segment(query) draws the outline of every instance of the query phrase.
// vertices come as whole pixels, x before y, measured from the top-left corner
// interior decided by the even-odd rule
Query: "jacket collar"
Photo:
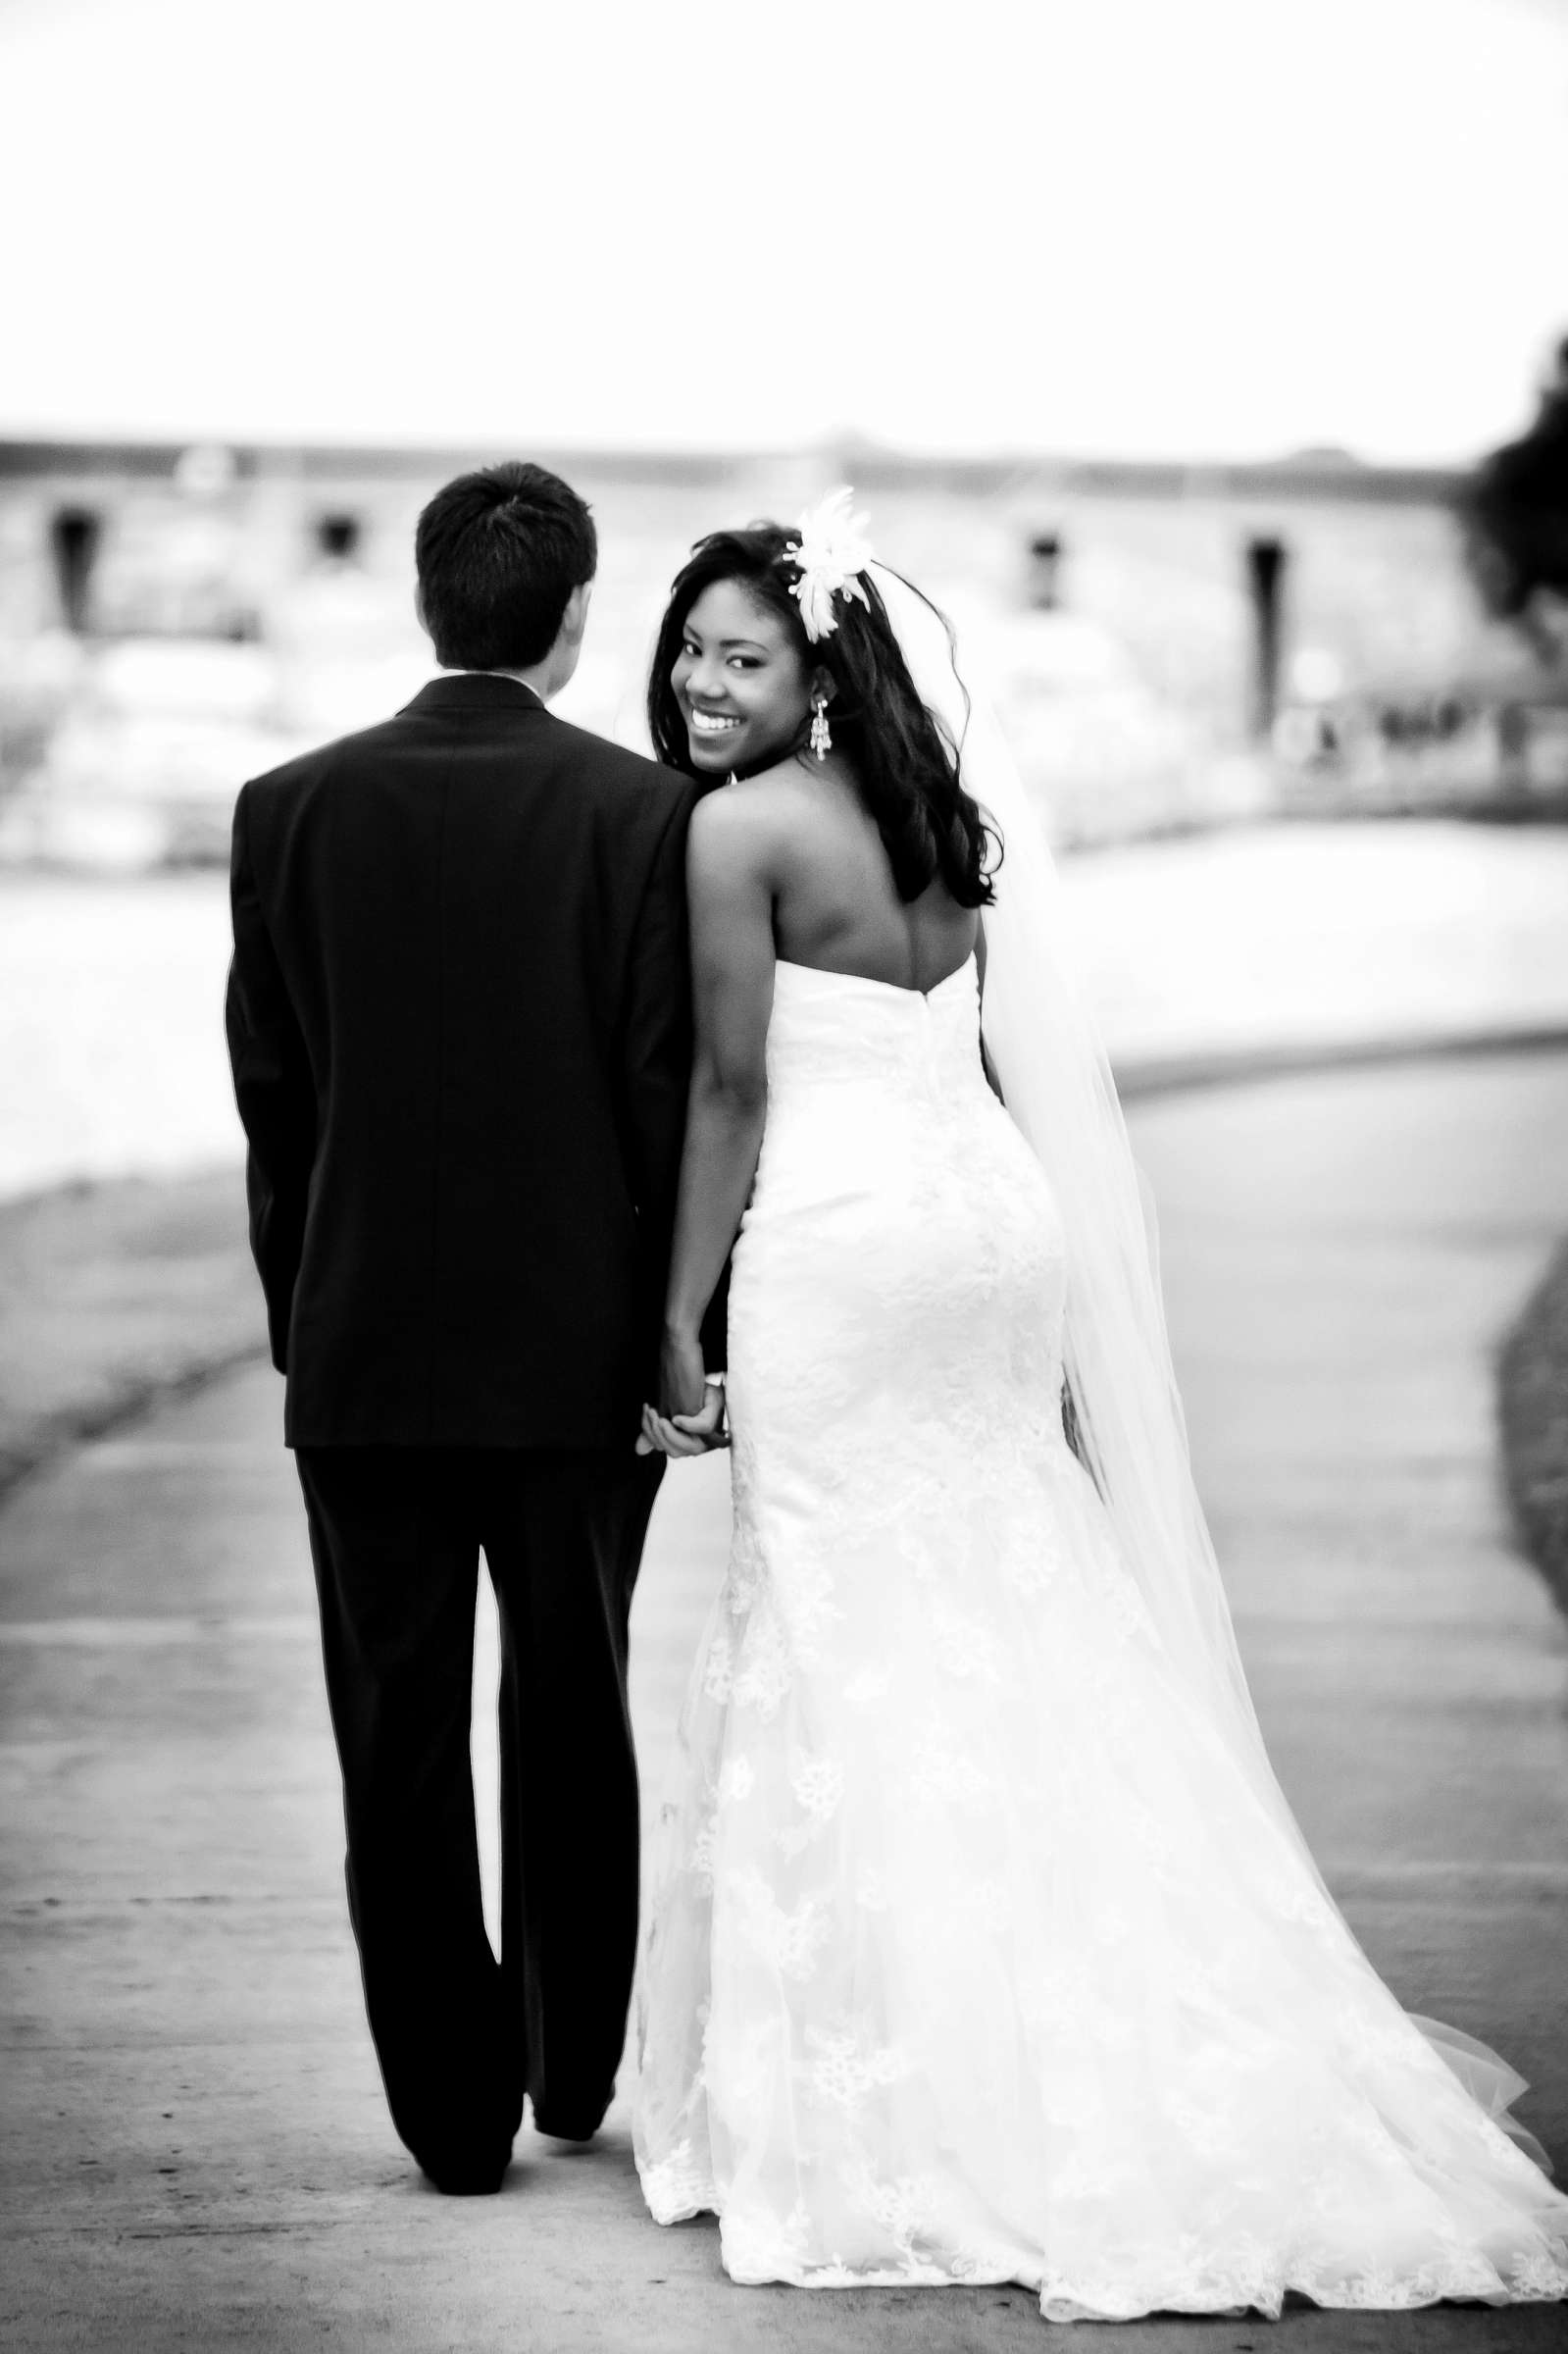
[[[501,673],[474,672],[443,675],[429,682],[399,714],[463,709],[531,711],[544,712],[546,706],[533,690]]]

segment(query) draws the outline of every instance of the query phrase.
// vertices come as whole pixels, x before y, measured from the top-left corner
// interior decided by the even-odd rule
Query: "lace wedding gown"
[[[683,1724],[683,1784],[662,1818],[637,1997],[636,2158],[648,2206],[662,2224],[713,2210],[733,2279],[822,2285],[1023,2281],[1051,2320],[1279,2306],[1288,2289],[1328,2304],[1400,2308],[1444,2298],[1545,2299],[1568,2295],[1568,2207],[1376,1977],[1321,1887],[1172,1671],[1060,1420],[1064,1236],[1038,1164],[983,1080],[973,963],[927,996],[781,962],[768,1044],[769,1115],[755,1188],[734,1254],[730,1318],[735,1530],[728,1574],[703,1641]]]

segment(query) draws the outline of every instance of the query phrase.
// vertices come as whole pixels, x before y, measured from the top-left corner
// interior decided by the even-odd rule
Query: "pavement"
[[[340,1824],[303,1529],[271,1372],[247,1368],[72,1453],[16,1489],[0,1510],[0,1905],[7,2088],[0,2147],[6,2259],[0,2335],[20,2349],[481,2348],[524,2354],[704,2349],[1015,2349],[1041,2344],[1037,2306],[1022,2290],[806,2292],[730,2286],[710,2225],[657,2230],[639,2203],[622,2106],[584,2153],[526,2136],[498,2200],[448,2203],[423,2186],[390,2132],[367,2037],[340,1885]],[[1491,1353],[1557,1238],[1568,1145],[1568,1054],[1535,1051],[1294,1078],[1152,1100],[1135,1113],[1135,1139],[1160,1203],[1170,1323],[1198,1465],[1275,1762],[1352,1923],[1402,1999],[1495,2043],[1534,2082],[1520,2113],[1568,2168],[1568,1632],[1509,1538],[1496,1481]],[[669,1476],[635,1605],[633,1700],[646,1785],[660,1786],[698,1621],[723,1565],[728,1467],[721,1458]],[[1278,2342],[1304,2350],[1561,2348],[1561,2308],[1289,2316]],[[1162,2354],[1260,2347],[1265,2326],[1244,2320],[1136,2324],[1131,2342]],[[477,1787],[493,1790],[493,1755],[476,1739]],[[481,1618],[481,1681],[494,1656]]]

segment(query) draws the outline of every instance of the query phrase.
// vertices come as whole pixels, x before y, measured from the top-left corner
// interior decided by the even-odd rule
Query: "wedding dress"
[[[1075,1246],[1044,1170],[983,1078],[974,962],[926,995],[781,961],[768,1042],[768,1117],[756,1181],[734,1253],[730,1317],[735,1523],[730,1566],[702,1643],[683,1724],[683,1781],[660,1821],[637,1998],[636,2157],[648,2205],[661,2224],[712,2210],[734,2279],[831,2285],[1023,2281],[1051,2320],[1254,2307],[1273,2316],[1290,2289],[1334,2307],[1568,2295],[1568,2203],[1460,2080],[1462,2038],[1444,2055],[1379,1981],[1319,1881],[1292,1826],[1168,1639],[1061,1424],[1063,1319]]]

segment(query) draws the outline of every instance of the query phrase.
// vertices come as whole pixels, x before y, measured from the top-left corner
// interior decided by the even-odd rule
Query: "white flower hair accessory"
[[[836,630],[838,623],[834,607],[835,595],[856,598],[869,608],[870,601],[858,577],[875,558],[864,521],[851,510],[852,490],[843,486],[798,518],[799,540],[788,543],[780,559],[795,563],[801,576],[789,591],[798,599],[807,640],[816,642]]]

